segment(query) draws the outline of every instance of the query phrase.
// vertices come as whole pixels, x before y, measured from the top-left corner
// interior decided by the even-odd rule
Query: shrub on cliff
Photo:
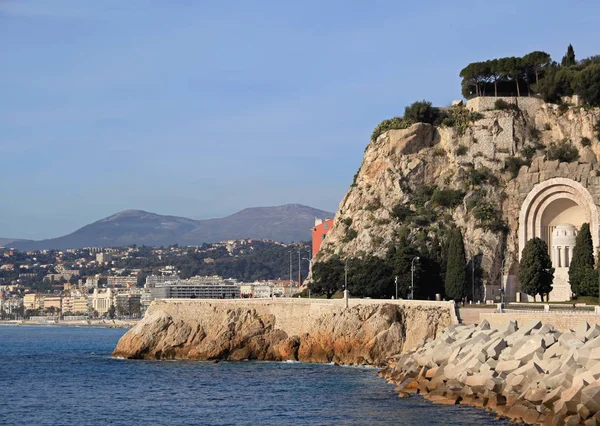
[[[572,255],[572,259],[569,268],[569,282],[571,286],[572,292],[579,296],[588,296],[598,294],[598,282],[596,281],[590,289],[590,280],[593,274],[594,264],[593,244],[588,223],[584,223],[576,237],[576,243]]]
[[[465,192],[461,190],[445,189],[437,189],[437,187],[434,191],[431,200],[436,204],[443,207],[453,208],[461,204],[465,196]]]
[[[371,140],[376,140],[380,135],[389,130],[396,129],[405,129],[418,122],[439,125],[447,115],[446,113],[438,108],[430,106],[432,103],[424,100],[415,102],[405,108],[404,117],[394,117],[390,119],[382,121],[374,130],[371,136]]]
[[[411,121],[438,125],[441,123],[447,114],[443,112],[438,108],[432,106],[431,102],[424,100],[415,102],[405,108],[404,118]]]
[[[394,117],[387,120],[382,121],[374,130],[371,136],[371,140],[375,140],[382,134],[389,130],[396,129],[405,129],[411,126],[414,122],[403,117]]]
[[[467,285],[466,262],[465,250],[461,231],[457,228],[453,228],[450,232],[448,239],[446,272],[445,279],[445,292],[447,297],[454,300],[462,300],[467,294]]]
[[[554,276],[554,270],[548,252],[548,247],[545,241],[537,237],[528,241],[523,249],[520,265],[518,277],[521,289],[521,291],[535,298],[539,294],[543,301],[543,295],[547,295],[552,289],[552,283]]]
[[[548,147],[546,154],[546,160],[557,160],[560,162],[572,162],[578,160],[579,156],[579,151],[569,140],[564,140],[558,143],[552,142]]]

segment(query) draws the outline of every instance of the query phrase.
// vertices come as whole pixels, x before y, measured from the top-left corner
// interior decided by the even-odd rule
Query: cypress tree
[[[466,264],[465,250],[461,231],[457,228],[453,228],[450,232],[448,240],[447,259],[445,282],[445,291],[447,297],[456,300],[464,298],[467,293],[467,287]]]
[[[592,295],[598,291],[597,284],[590,288],[593,274],[594,264],[593,245],[589,225],[588,223],[584,223],[581,228],[576,238],[576,243],[573,250],[572,259],[569,268],[569,282],[573,293],[580,296],[587,295]]]
[[[536,237],[528,241],[523,249],[521,259],[518,277],[522,292],[535,297],[539,293],[543,300],[543,294],[548,294],[552,289],[552,283],[554,276],[554,269],[552,266],[551,260],[548,254],[548,245],[541,239]]]
[[[566,67],[571,66],[576,64],[576,61],[575,54],[573,46],[570,43],[567,50],[567,52],[563,58],[562,57],[561,65]]]

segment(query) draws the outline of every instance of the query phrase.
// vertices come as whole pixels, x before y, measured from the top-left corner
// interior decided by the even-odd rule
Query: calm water
[[[82,425],[95,424],[126,425],[146,424],[159,425],[222,425],[241,424],[264,425],[299,424],[340,425],[457,425],[508,424],[496,421],[484,412],[470,408],[434,406],[420,398],[399,399],[389,384],[375,376],[375,370],[298,363],[226,362],[219,363],[168,361],[135,361],[112,359],[110,354],[124,330],[60,327],[0,327],[0,424],[17,425]]]

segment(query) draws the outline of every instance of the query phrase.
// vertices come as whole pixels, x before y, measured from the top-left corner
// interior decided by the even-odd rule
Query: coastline
[[[16,320],[18,321],[10,320],[11,321],[1,320],[0,322],[0,326],[20,327],[21,326],[36,326],[69,327],[88,327],[111,328],[129,329],[135,326],[140,320],[84,320],[47,322],[24,320]]]

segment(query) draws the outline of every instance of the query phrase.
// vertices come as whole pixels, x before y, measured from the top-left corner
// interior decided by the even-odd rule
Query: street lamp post
[[[398,299],[398,276],[395,276],[395,286],[396,290],[395,297],[397,301]]]
[[[420,259],[419,256],[417,256],[413,258],[411,262],[411,300],[414,300],[414,264],[415,260],[419,260]]]
[[[504,281],[505,261],[506,260],[505,257],[502,261],[501,266],[501,284],[500,288],[501,298],[501,303],[503,304],[504,295],[505,291]]]
[[[290,258],[290,263],[289,278],[290,286],[291,288],[292,282],[292,251],[289,252]]]
[[[475,260],[475,255],[476,254],[472,253],[472,303],[475,303],[474,290],[475,290],[474,281],[474,276]]]
[[[348,271],[348,261],[347,258],[345,262],[344,275],[344,293],[345,307],[348,308],[348,299],[349,295],[347,279]]]

